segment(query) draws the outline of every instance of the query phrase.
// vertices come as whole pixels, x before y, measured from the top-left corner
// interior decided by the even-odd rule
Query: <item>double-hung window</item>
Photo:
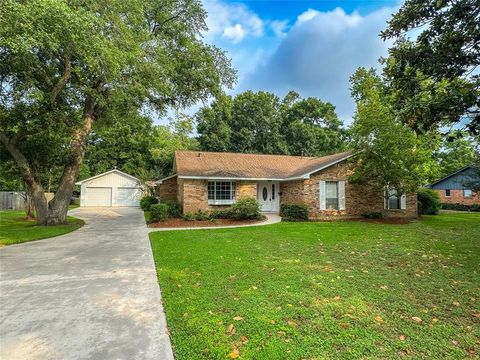
[[[385,209],[394,210],[406,209],[406,196],[407,195],[398,193],[395,189],[390,189],[386,197],[385,204]]]
[[[208,181],[208,204],[215,205],[229,205],[234,203],[235,197],[235,183],[226,181]]]
[[[445,195],[446,197],[450,197],[451,196],[451,192],[450,189],[445,189]]]
[[[473,197],[473,193],[472,190],[468,189],[465,189],[463,190],[464,198],[471,198]]]
[[[319,210],[345,210],[345,181],[320,181],[320,187],[319,191],[320,199]]]

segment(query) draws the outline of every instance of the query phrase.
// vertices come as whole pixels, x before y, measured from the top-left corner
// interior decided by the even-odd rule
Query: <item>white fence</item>
[[[5,191],[0,191],[0,210],[23,210],[25,207],[25,192]],[[53,198],[54,194],[55,193],[45,193],[48,202]]]

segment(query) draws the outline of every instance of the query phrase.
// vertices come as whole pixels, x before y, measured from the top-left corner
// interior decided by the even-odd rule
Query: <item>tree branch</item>
[[[69,55],[64,58],[64,72],[63,74],[55,85],[52,90],[51,98],[50,102],[52,107],[53,107],[55,102],[58,95],[71,77],[72,67]]]

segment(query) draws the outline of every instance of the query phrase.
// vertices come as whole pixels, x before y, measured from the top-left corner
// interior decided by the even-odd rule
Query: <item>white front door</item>
[[[257,199],[259,203],[262,212],[279,212],[279,183],[274,181],[262,181],[257,184]]]

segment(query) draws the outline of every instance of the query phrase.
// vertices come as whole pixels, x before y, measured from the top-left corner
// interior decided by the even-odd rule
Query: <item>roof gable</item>
[[[138,182],[140,181],[139,179],[131,175],[121,171],[117,169],[112,169],[112,170],[102,173],[86,179],[82,180],[79,181],[74,184],[79,185],[80,185],[85,182],[91,181],[93,180],[109,174],[116,173],[123,176],[127,177]]]
[[[176,151],[175,156],[176,173],[179,177],[183,177],[249,179],[268,179],[283,180],[295,178],[307,178],[310,174],[345,160],[352,156],[352,152],[346,152],[334,154],[322,157],[309,157],[278,155],[250,154],[189,151]]]
[[[466,188],[464,183],[475,179],[480,176],[475,172],[475,167],[471,165],[468,165],[428,185],[428,187],[433,188],[444,189],[442,188],[457,189],[455,188],[461,189]]]

